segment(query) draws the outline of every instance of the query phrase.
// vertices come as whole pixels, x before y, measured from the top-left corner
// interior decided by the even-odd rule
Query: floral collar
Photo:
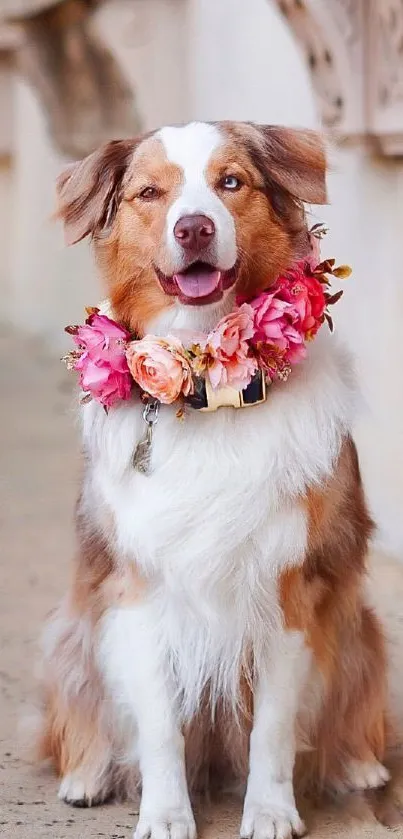
[[[96,308],[87,309],[88,316],[84,325],[65,327],[77,346],[63,358],[68,368],[78,371],[84,402],[94,399],[108,409],[120,401],[129,400],[134,393],[145,402],[152,400],[158,403],[178,405],[178,416],[182,416],[186,405],[203,410],[213,410],[223,405],[243,407],[265,401],[266,385],[278,380],[286,381],[294,366],[305,358],[309,341],[313,340],[323,323],[327,322],[332,331],[333,325],[327,308],[341,297],[342,291],[331,294],[329,275],[344,279],[352,272],[348,266],[335,267],[335,259],[319,262],[319,248],[317,243],[309,260],[298,262],[277,279],[273,285],[253,299],[237,300],[237,308],[219,321],[211,333],[182,337],[179,332],[163,338],[152,335],[139,338]],[[323,236],[323,226],[317,225],[310,232],[312,242]]]

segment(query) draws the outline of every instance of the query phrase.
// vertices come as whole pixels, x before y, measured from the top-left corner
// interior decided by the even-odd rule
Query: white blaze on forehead
[[[216,228],[215,256],[217,266],[225,271],[232,268],[237,258],[235,225],[232,216],[218,196],[209,185],[207,179],[207,169],[214,153],[226,140],[217,127],[204,123],[192,123],[185,126],[163,128],[156,135],[162,143],[169,161],[179,166],[183,172],[182,188],[179,196],[168,211],[166,230],[167,242],[174,264],[174,270],[178,271],[182,266],[184,254],[174,235],[174,228],[177,221],[183,216],[201,214],[205,215],[213,220]]]
[[[183,168],[186,178],[190,179],[203,177],[204,172],[213,153],[223,142],[223,137],[216,126],[205,123],[194,122],[184,126],[162,128],[157,135],[162,142],[169,160]]]

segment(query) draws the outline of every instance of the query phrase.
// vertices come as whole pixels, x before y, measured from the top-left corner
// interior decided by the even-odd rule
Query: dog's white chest
[[[177,420],[174,408],[162,406],[153,441],[152,474],[146,477],[133,469],[132,455],[145,430],[140,405],[124,404],[106,415],[96,403],[84,407],[84,438],[91,460],[86,492],[91,513],[100,529],[113,525],[112,531],[106,532],[118,561],[135,562],[149,585],[153,628],[162,634],[158,642],[171,662],[183,691],[185,715],[191,715],[198,702],[204,685],[210,682],[214,696],[234,696],[244,651],[266,643],[269,627],[278,628],[279,615],[277,589],[279,574],[285,567],[301,563],[306,553],[307,521],[303,498],[307,488],[322,481],[331,471],[342,440],[350,425],[351,392],[339,359],[318,342],[318,350],[285,386],[272,387],[265,405],[242,409],[221,409],[215,414],[201,414],[191,410],[183,422]]]
[[[330,472],[348,421],[350,394],[341,374],[339,359],[319,340],[309,361],[294,373],[290,381],[272,388],[264,405],[242,409],[221,409],[215,414],[201,414],[191,409],[183,421],[177,420],[174,407],[162,406],[153,439],[152,474],[146,477],[133,469],[132,458],[135,448],[145,431],[140,405],[124,404],[106,415],[98,405],[84,406],[85,438],[91,452],[92,481],[99,503],[106,505],[115,522],[116,547],[120,554],[136,561],[148,575],[161,574],[168,580],[179,578],[184,588],[188,577],[196,575],[200,581],[216,575],[237,577],[240,585],[244,583],[243,570],[248,558],[275,575],[283,564],[297,562],[304,554],[306,542],[306,523],[300,500],[308,487]]]

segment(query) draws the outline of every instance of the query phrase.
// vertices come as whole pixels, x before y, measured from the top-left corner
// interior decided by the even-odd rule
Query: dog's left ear
[[[326,158],[324,142],[320,134],[311,130],[304,130],[268,125],[254,125],[259,132],[261,152],[264,158],[266,171],[271,180],[295,198],[301,201],[314,204],[327,204],[326,177]]]

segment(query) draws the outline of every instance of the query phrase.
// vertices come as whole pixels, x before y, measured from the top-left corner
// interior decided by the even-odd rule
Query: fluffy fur
[[[213,774],[247,783],[241,837],[285,839],[305,831],[294,802],[293,779],[296,752],[303,754],[302,779],[323,788],[382,786],[389,776],[382,765],[385,735],[385,665],[382,632],[364,596],[365,555],[372,526],[366,507],[351,430],[356,399],[350,360],[325,330],[311,346],[307,361],[284,383],[271,386],[266,404],[252,410],[223,409],[207,416],[191,410],[180,424],[172,407],[162,406],[153,446],[153,474],[147,478],[132,469],[132,453],[143,432],[141,406],[134,401],[115,407],[107,414],[94,402],[81,408],[85,473],[77,514],[78,550],[73,587],[46,630],[45,661],[46,706],[41,754],[53,757],[62,779],[60,797],[75,804],[94,803],[142,778],[142,805],[135,839],[190,839],[196,835],[186,780],[199,787]],[[209,328],[234,305],[234,290],[212,305],[187,307],[163,292],[155,268],[169,275],[187,266],[172,229],[182,215],[202,213],[213,219],[217,234],[208,259],[223,271],[237,266],[237,291],[259,291],[307,251],[309,247],[303,201],[325,202],[325,161],[321,139],[312,133],[267,126],[198,123],[178,128],[168,128],[140,140],[111,143],[65,173],[59,181],[59,209],[70,243],[91,234],[114,316],[132,329],[165,335],[174,328]],[[226,193],[222,178],[229,173],[240,178],[241,188]],[[153,201],[141,196],[150,185],[155,190]]]

